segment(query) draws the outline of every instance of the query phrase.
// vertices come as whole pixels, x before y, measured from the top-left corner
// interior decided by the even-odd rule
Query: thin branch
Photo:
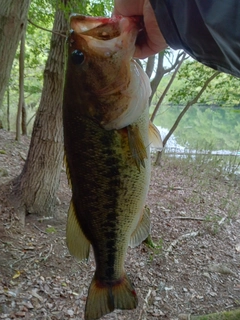
[[[169,255],[173,250],[176,245],[181,241],[189,238],[198,236],[200,232],[198,231],[194,232],[193,232],[186,234],[181,235],[179,238],[174,240],[169,246],[166,251],[165,257],[167,258]]]
[[[191,220],[202,221],[206,221],[206,218],[192,217],[176,216],[174,217],[168,217],[163,219],[166,220],[175,219],[182,220]]]
[[[184,60],[188,59],[188,55],[187,57],[186,54],[184,51],[180,51],[177,56],[175,61],[169,68],[165,69],[165,73],[169,73],[170,72],[174,69],[175,69],[178,64],[179,64],[180,60],[180,59],[184,54]]]
[[[197,103],[198,100],[206,89],[208,85],[219,73],[219,71],[217,71],[213,73],[211,77],[208,78],[201,89],[195,97],[187,103],[185,107],[179,115],[177,119],[169,132],[166,136],[163,141],[163,146],[165,146],[168,140],[177,127],[182,118],[186,112],[193,104]]]
[[[153,113],[151,117],[151,121],[153,122],[156,115],[162,102],[170,88],[175,78],[177,73],[186,57],[186,53],[182,54],[184,55],[179,55],[179,57],[182,56],[182,58],[181,60],[177,59],[178,63],[178,64],[173,73],[165,89],[156,105],[156,106]]]
[[[52,243],[51,245],[50,243],[50,249],[47,255],[43,258],[41,259],[45,261],[49,258],[49,257],[52,251],[53,247]]]
[[[42,233],[47,234],[48,234],[48,233],[40,229],[37,225],[33,224],[34,227]]]
[[[46,28],[40,26],[36,24],[29,19],[28,18],[28,22],[34,26],[45,31],[58,35],[62,37],[67,38],[67,36],[59,32],[53,31]]]
[[[27,125],[28,126],[31,121],[36,115],[36,113],[34,113],[32,117],[28,120]]]
[[[149,289],[147,294],[144,300],[144,302],[141,310],[140,313],[138,320],[139,320],[143,319],[143,314],[146,310],[148,305],[148,302],[152,291],[153,290]]]
[[[191,106],[197,102],[203,93],[206,89],[209,84],[209,83],[221,72],[217,71],[213,73],[211,77],[208,78],[205,82],[203,86],[196,96],[191,100],[189,101],[181,112],[170,130],[166,136],[163,141],[163,150],[168,140],[173,133],[176,129],[179,123],[184,115],[190,107]],[[158,165],[160,162],[162,151],[159,151],[156,158],[155,165]]]

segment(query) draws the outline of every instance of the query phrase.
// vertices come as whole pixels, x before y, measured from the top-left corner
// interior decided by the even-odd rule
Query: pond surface
[[[173,135],[169,140],[166,147],[169,148],[176,148],[182,151],[186,149],[197,150],[210,150],[214,153],[239,153],[240,149],[240,109],[230,108],[212,107],[192,106],[183,117]],[[154,124],[159,127],[163,139],[171,128],[180,113],[183,109],[183,107],[177,106],[162,106],[157,116],[154,121]]]

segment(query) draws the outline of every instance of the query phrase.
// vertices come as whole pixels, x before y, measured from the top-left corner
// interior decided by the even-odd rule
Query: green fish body
[[[96,271],[89,289],[85,313],[85,320],[96,319],[116,309],[132,309],[137,307],[137,298],[135,290],[124,270],[124,262],[128,245],[133,247],[141,243],[148,235],[150,231],[149,213],[144,207],[150,181],[149,130],[149,120],[147,103],[150,92],[148,80],[141,69],[132,59],[134,44],[139,27],[137,19],[117,17],[112,19],[102,18],[96,18],[74,15],[71,19],[71,33],[68,40],[68,52],[63,107],[64,139],[65,156],[67,172],[72,189],[72,198],[68,214],[67,231],[67,243],[70,253],[80,259],[88,259],[90,244],[93,248],[96,265]]]

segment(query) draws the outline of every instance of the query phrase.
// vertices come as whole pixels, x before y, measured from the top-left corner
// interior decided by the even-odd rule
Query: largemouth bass
[[[96,265],[96,270],[89,289],[85,312],[85,320],[96,319],[116,309],[132,309],[137,307],[137,296],[135,290],[124,269],[124,262],[128,245],[133,247],[141,243],[148,235],[150,231],[149,212],[144,207],[150,181],[149,128],[158,141],[158,133],[152,124],[149,124],[148,107],[148,100],[150,93],[149,79],[138,64],[132,59],[135,41],[139,30],[139,21],[138,17],[126,18],[119,16],[111,18],[96,18],[79,15],[72,15],[70,21],[71,31],[68,40],[68,54],[66,70],[63,106],[64,142],[67,172],[72,189],[72,198],[68,214],[67,229],[67,245],[71,254],[80,259],[88,259],[90,244],[93,248]]]

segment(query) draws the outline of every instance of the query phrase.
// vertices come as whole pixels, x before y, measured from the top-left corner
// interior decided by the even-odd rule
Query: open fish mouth
[[[119,36],[123,30],[127,32],[131,32],[134,27],[138,33],[141,29],[142,23],[142,19],[138,16],[134,16],[129,18],[125,18],[120,15],[116,15],[111,18],[97,17],[92,17],[74,13],[70,15],[70,27],[74,30],[79,33],[88,33],[89,31],[94,29],[94,33],[93,36],[99,39],[104,40],[108,40]]]
[[[94,18],[82,15],[76,14],[72,14],[70,17],[70,24],[73,30],[84,35],[89,35],[89,31],[92,30],[90,35],[97,39],[102,40],[109,40],[113,38],[117,37],[120,35],[121,31],[119,23],[120,19],[116,17],[112,19],[106,18]]]
[[[126,50],[131,47],[131,51],[130,55],[132,55],[134,48],[136,37],[139,31],[141,21],[139,17],[125,18],[121,16],[115,16],[111,18],[95,17],[90,17],[77,14],[72,14],[70,17],[70,25],[71,31],[75,32],[87,41],[87,46],[83,47],[82,50],[87,52],[87,48],[94,51],[99,53],[102,52],[102,56],[109,57],[116,52],[123,48]]]

